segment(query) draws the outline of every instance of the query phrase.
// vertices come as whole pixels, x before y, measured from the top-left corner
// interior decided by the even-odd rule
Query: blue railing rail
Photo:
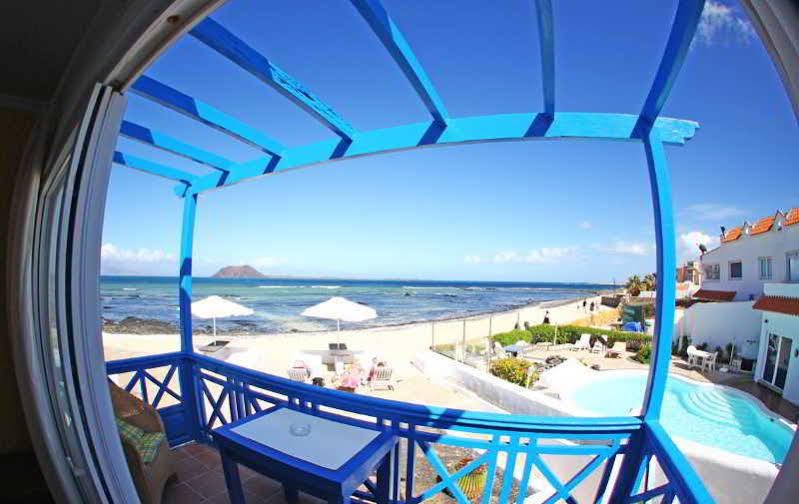
[[[300,383],[200,355],[177,352],[115,361],[107,363],[108,375],[132,373],[127,383],[119,384],[157,407],[164,397],[179,398],[179,403],[159,408],[172,445],[189,441],[210,442],[211,429],[278,404],[339,421],[390,430],[401,440],[392,454],[392,502],[415,504],[446,490],[460,503],[470,502],[457,483],[461,477],[484,465],[487,475],[482,502],[488,503],[493,495],[501,502],[523,502],[534,473],[549,485],[551,497],[541,502],[578,501],[573,492],[592,474],[596,474],[590,502],[645,502],[661,495],[666,503],[677,497],[682,504],[713,502],[692,468],[659,424],[645,422],[639,417],[584,418],[580,417],[543,417],[470,411],[421,405],[348,393]],[[473,460],[457,471],[448,467],[441,455],[454,448],[474,450]],[[573,457],[571,474],[564,480],[557,475],[562,472],[547,456],[563,460],[565,455]],[[437,481],[420,482],[416,470],[424,459],[436,474]],[[371,500],[370,492],[360,492],[361,499]],[[612,474],[615,465],[621,475],[613,481]],[[143,383],[158,392],[149,393]]]

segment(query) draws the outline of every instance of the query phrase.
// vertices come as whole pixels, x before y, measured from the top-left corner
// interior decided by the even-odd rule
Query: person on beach
[[[543,324],[550,324],[549,312],[548,309],[545,313],[544,319],[543,320]]]
[[[585,298],[582,303],[582,307],[585,312],[586,310],[587,301]]]

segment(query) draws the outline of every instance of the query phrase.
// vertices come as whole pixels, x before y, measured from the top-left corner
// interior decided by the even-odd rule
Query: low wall
[[[758,344],[761,328],[761,312],[752,309],[753,302],[749,301],[723,303],[698,303],[685,310],[676,336],[690,336],[692,344],[697,345],[703,343],[708,343],[708,350],[712,351],[718,346],[724,348],[728,343],[735,342],[736,346],[736,352],[746,358],[756,359],[758,351]]]
[[[732,504],[755,504],[763,502],[778,472],[777,466],[764,461],[741,456],[686,440],[678,439],[677,444],[696,471],[711,494],[719,503]],[[415,356],[414,364],[429,377],[454,383],[474,393],[483,399],[510,413],[546,416],[576,416],[582,414],[571,408],[562,401],[539,391],[527,390],[438,354],[428,351]],[[584,461],[564,456],[559,463],[558,471],[573,473],[584,465]]]

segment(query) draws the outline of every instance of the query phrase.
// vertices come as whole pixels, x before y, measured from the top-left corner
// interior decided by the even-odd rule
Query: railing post
[[[195,440],[200,441],[203,437],[198,400],[202,398],[197,389],[197,382],[194,375],[196,366],[191,357],[193,351],[191,309],[192,291],[192,256],[197,198],[197,194],[187,193],[184,199],[184,203],[180,249],[179,294],[181,351],[184,356],[180,368],[180,379],[183,401],[192,436]]]

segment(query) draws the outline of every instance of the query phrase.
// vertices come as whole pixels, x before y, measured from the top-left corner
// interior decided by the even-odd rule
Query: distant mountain
[[[212,278],[267,278],[266,276],[251,266],[247,265],[242,265],[240,266],[227,266],[222,268],[213,275]]]

